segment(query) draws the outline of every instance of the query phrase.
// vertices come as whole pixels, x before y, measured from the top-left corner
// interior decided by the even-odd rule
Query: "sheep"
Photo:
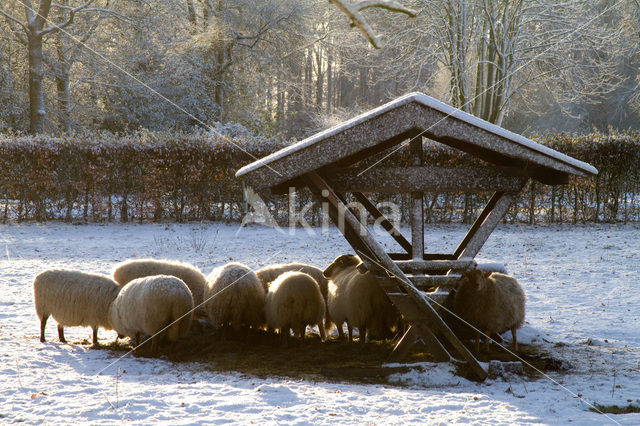
[[[196,310],[196,315],[203,316],[207,316],[202,305],[204,293],[207,288],[206,278],[199,269],[191,264],[167,260],[145,259],[130,259],[116,266],[113,272],[113,279],[121,285],[124,285],[134,279],[154,275],[170,275],[181,279],[187,286],[191,292]]]
[[[324,276],[330,279],[328,289],[328,302],[330,315],[338,328],[339,338],[344,339],[342,325],[346,320],[349,336],[349,342],[352,342],[352,331],[354,327],[359,329],[360,343],[365,343],[368,336],[387,337],[399,319],[399,314],[379,285],[378,281],[374,274],[370,272],[362,274],[355,268],[360,262],[360,257],[353,255],[341,255],[323,271]]]
[[[207,278],[209,288],[205,294],[205,309],[212,324],[216,327],[232,326],[234,333],[239,333],[242,327],[260,327],[264,325],[264,304],[265,294],[263,286],[255,273],[248,266],[238,263],[231,263],[214,268]]]
[[[110,315],[113,326],[119,335],[135,338],[135,344],[139,344],[141,335],[150,336],[152,341],[151,352],[156,354],[161,336],[166,336],[167,341],[174,343],[187,333],[192,319],[194,304],[191,292],[185,283],[177,277],[166,275],[155,275],[135,279],[124,285],[110,307]]]
[[[316,281],[325,300],[327,296],[328,280],[323,274],[322,270],[314,266],[302,263],[294,262],[295,263],[281,264],[277,264],[266,266],[256,271],[256,274],[260,280],[264,288],[266,294],[269,290],[269,284],[285,272],[294,271],[302,272],[311,276]]]
[[[66,343],[64,335],[64,326],[89,326],[93,328],[93,347],[99,346],[98,335],[98,326],[108,330],[113,329],[109,314],[109,307],[121,289],[117,283],[107,276],[87,273],[75,270],[48,270],[37,275],[33,284],[35,309],[40,322],[40,341],[45,343],[45,329],[48,318],[52,315],[58,324],[58,334],[60,342]]]
[[[294,262],[296,263],[282,264],[277,264],[266,266],[256,271],[256,274],[261,281],[264,288],[265,294],[267,294],[269,290],[269,284],[285,272],[294,271],[302,272],[311,276],[318,284],[326,306],[324,325],[324,331],[330,331],[332,323],[328,310],[327,298],[328,296],[328,279],[323,276],[323,271],[315,266]]]
[[[325,312],[325,302],[317,282],[313,277],[305,273],[290,271],[282,274],[272,281],[265,299],[265,314],[268,325],[274,329],[279,329],[282,336],[288,336],[291,328],[300,338],[303,342],[307,325],[318,325],[322,342],[326,338],[322,324]]]
[[[503,333],[507,330],[511,330],[513,350],[517,351],[517,342],[516,331],[523,323],[525,315],[525,297],[524,292],[515,278],[498,272],[485,272],[477,268],[469,272],[464,272],[455,292],[454,301],[454,312],[465,321],[474,327],[476,340],[475,345],[476,352],[479,352],[480,332],[487,336],[493,333]]]

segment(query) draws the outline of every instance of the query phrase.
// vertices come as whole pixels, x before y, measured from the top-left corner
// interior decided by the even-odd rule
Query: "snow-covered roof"
[[[563,173],[585,176],[598,174],[595,167],[564,154],[446,104],[422,93],[415,92],[403,96],[342,123],[313,135],[303,140],[247,165],[238,170],[236,176],[250,177],[258,172],[262,175],[260,181],[264,180],[264,173],[272,177],[264,184],[270,186],[282,182],[332,163],[340,159],[371,148],[412,129],[419,129],[426,137],[460,148],[479,148],[482,152],[499,154],[512,159],[526,162]],[[387,115],[394,115],[386,120],[376,120]],[[345,142],[354,148],[344,147]],[[412,105],[420,108],[404,108]]]

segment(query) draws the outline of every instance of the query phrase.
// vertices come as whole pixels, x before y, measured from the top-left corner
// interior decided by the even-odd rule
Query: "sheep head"
[[[331,279],[336,274],[340,271],[346,268],[350,267],[354,267],[358,265],[361,261],[359,257],[355,255],[351,254],[346,254],[337,257],[323,272],[323,276],[328,279]]]
[[[474,269],[467,272],[462,272],[462,278],[460,282],[457,287],[457,290],[460,290],[460,288],[464,287],[469,290],[474,291],[481,291],[486,288],[489,283],[488,279],[492,272],[486,272],[479,269]]]

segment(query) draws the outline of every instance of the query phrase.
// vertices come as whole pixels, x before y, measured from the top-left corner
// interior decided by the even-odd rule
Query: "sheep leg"
[[[93,341],[93,347],[97,347],[96,348],[100,346],[98,339],[98,327],[96,326],[97,327],[93,327],[93,337],[92,335]]]
[[[348,331],[348,339],[349,343],[352,343],[353,339],[353,329],[349,324],[347,325]]]
[[[40,327],[40,340],[41,342],[45,342],[45,330],[47,321],[49,316],[47,315],[42,317]]]
[[[65,343],[66,343],[66,341],[64,335],[64,329],[62,325],[58,325],[57,330],[58,328],[58,334],[60,342]]]
[[[345,336],[343,328],[343,324],[342,323],[338,325],[336,324],[338,332],[339,338],[342,342],[343,341],[345,340]]]
[[[361,326],[363,327],[359,327],[359,342],[362,344],[366,343],[367,339],[367,330],[366,326]]]
[[[305,341],[304,340],[306,332],[306,325],[302,325],[299,330],[300,335],[300,339],[301,343]]]
[[[280,331],[281,341],[283,346],[288,346],[288,338],[290,334],[290,327],[288,326],[286,326],[280,329]]]
[[[476,354],[479,354],[480,352],[480,334],[478,330],[476,330],[475,333],[475,343],[474,341],[475,346],[475,350]]]
[[[516,334],[516,328],[512,328],[511,330],[512,338],[512,342],[513,352],[518,351],[517,337]]]
[[[322,342],[326,341],[326,333],[324,328],[322,322],[321,322],[317,324]]]

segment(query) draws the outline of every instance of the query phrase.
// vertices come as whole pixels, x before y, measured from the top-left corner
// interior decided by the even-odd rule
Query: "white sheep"
[[[89,326],[93,328],[93,345],[98,347],[98,326],[108,330],[113,328],[109,314],[109,308],[112,302],[116,297],[120,289],[117,283],[107,276],[87,273],[75,270],[49,270],[39,274],[34,281],[34,298],[36,313],[40,320],[40,341],[45,342],[45,329],[48,318],[52,315],[58,324],[58,333],[60,342],[66,342],[64,335],[64,326]]]
[[[525,314],[525,296],[523,291],[516,279],[510,276],[495,272],[485,272],[478,269],[473,270],[462,274],[462,278],[456,289],[454,299],[454,312],[465,321],[475,327],[476,342],[475,347],[479,353],[480,332],[489,335],[493,333],[503,333],[508,330],[512,331],[513,349],[517,351],[517,344],[516,329],[523,325]]]
[[[119,335],[135,338],[136,346],[140,341],[140,336],[150,336],[152,341],[151,352],[157,353],[158,344],[164,335],[169,342],[175,342],[187,333],[192,319],[194,303],[190,290],[182,280],[176,277],[167,275],[156,275],[135,279],[124,285],[112,304],[110,309],[111,323]]]
[[[244,327],[260,327],[264,325],[264,304],[265,294],[263,286],[255,273],[248,266],[238,263],[231,263],[214,268],[207,278],[209,288],[205,294],[205,309],[212,324],[216,327],[231,326],[236,334]]]
[[[202,305],[204,293],[207,288],[207,283],[206,278],[196,266],[186,263],[176,261],[152,259],[130,259],[116,266],[113,272],[113,279],[121,285],[124,285],[134,279],[148,276],[159,275],[170,275],[181,279],[187,286],[191,292],[196,310],[197,315],[206,316],[203,305]]]
[[[290,328],[304,341],[306,325],[318,325],[322,342],[326,339],[322,322],[325,312],[325,302],[317,282],[313,277],[305,273],[291,271],[282,274],[270,283],[269,290],[265,299],[265,313],[267,324],[274,329],[279,329],[282,336],[288,336]]]
[[[269,290],[269,284],[285,272],[294,271],[305,273],[311,276],[318,284],[326,306],[328,307],[327,303],[328,291],[328,279],[323,275],[323,271],[315,266],[302,263],[294,262],[295,263],[281,264],[277,264],[266,266],[256,271],[256,274],[262,283],[266,295]],[[327,308],[325,312],[324,328],[325,332],[331,330],[332,322]]]
[[[330,265],[324,271],[325,277],[329,278],[328,296],[329,314],[337,326],[340,339],[344,338],[342,327],[343,323],[347,322],[350,343],[352,339],[352,328],[358,328],[361,343],[366,342],[368,336],[374,336],[384,338],[390,335],[392,327],[398,322],[399,314],[396,308],[392,304],[373,273],[369,272],[362,274],[355,268],[360,262],[360,257],[353,255],[341,255]]]

